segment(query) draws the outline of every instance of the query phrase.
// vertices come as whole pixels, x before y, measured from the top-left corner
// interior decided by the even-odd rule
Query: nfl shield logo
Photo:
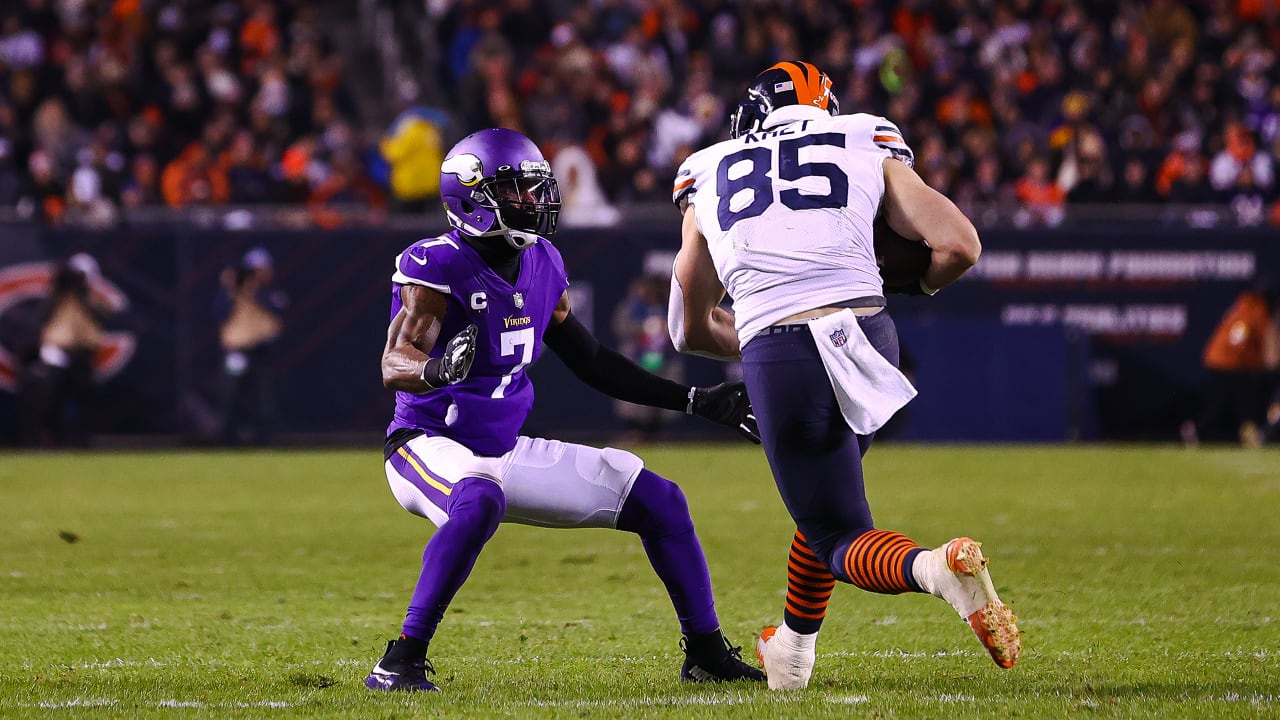
[[[843,329],[837,329],[829,335],[829,338],[834,347],[840,347],[846,344],[847,340],[847,337]]]
[[[517,309],[523,309],[524,305],[524,298],[522,293],[518,292],[514,292],[512,296],[513,303]]]

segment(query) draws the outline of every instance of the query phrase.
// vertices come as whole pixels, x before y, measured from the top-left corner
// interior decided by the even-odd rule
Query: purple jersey
[[[388,430],[417,429],[457,441],[480,456],[499,456],[511,449],[534,400],[534,391],[525,369],[540,356],[543,334],[568,283],[560,253],[544,238],[522,252],[519,273],[514,286],[498,275],[453,231],[442,236],[420,240],[398,256],[393,281],[392,318],[403,309],[399,291],[404,284],[418,284],[448,295],[447,311],[432,356],[439,357],[447,341],[471,323],[478,325],[477,352],[468,377],[459,383],[422,394],[397,392],[394,418]]]

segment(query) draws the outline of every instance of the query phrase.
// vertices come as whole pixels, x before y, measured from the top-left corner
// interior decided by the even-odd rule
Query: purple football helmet
[[[555,232],[561,201],[559,190],[549,164],[534,143],[521,133],[506,128],[494,128],[479,131],[467,136],[451,148],[441,166],[440,190],[449,224],[460,232],[475,237],[502,235],[513,248],[523,249],[533,244],[538,236],[550,236]]]

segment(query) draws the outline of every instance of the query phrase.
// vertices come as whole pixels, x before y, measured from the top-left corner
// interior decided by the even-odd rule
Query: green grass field
[[[1015,670],[999,671],[947,605],[929,596],[884,597],[840,587],[823,631],[814,681],[803,693],[772,693],[761,687],[680,684],[678,631],[672,610],[634,535],[502,526],[447,616],[431,652],[444,693],[416,696],[371,694],[361,680],[398,628],[431,525],[400,510],[387,488],[377,452],[0,455],[0,717],[491,718],[495,717],[710,718],[1280,717],[1280,453],[1160,448],[948,448],[883,446],[868,457],[869,490],[879,526],[902,530],[928,546],[965,533],[984,541],[1001,594],[1021,616],[1025,650]],[[745,447],[643,448],[648,466],[683,483],[708,554],[725,631],[750,651],[755,630],[780,618],[790,526],[759,451]]]

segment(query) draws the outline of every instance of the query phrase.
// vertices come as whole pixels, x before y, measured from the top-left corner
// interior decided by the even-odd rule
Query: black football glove
[[[472,324],[453,337],[446,345],[442,356],[438,358],[431,358],[425,363],[422,375],[423,381],[433,389],[442,387],[456,383],[466,378],[473,363],[477,347],[478,326]]]
[[[756,444],[761,442],[754,412],[742,382],[724,383],[708,388],[692,388],[686,413],[702,417],[714,422],[734,428],[747,439]]]

